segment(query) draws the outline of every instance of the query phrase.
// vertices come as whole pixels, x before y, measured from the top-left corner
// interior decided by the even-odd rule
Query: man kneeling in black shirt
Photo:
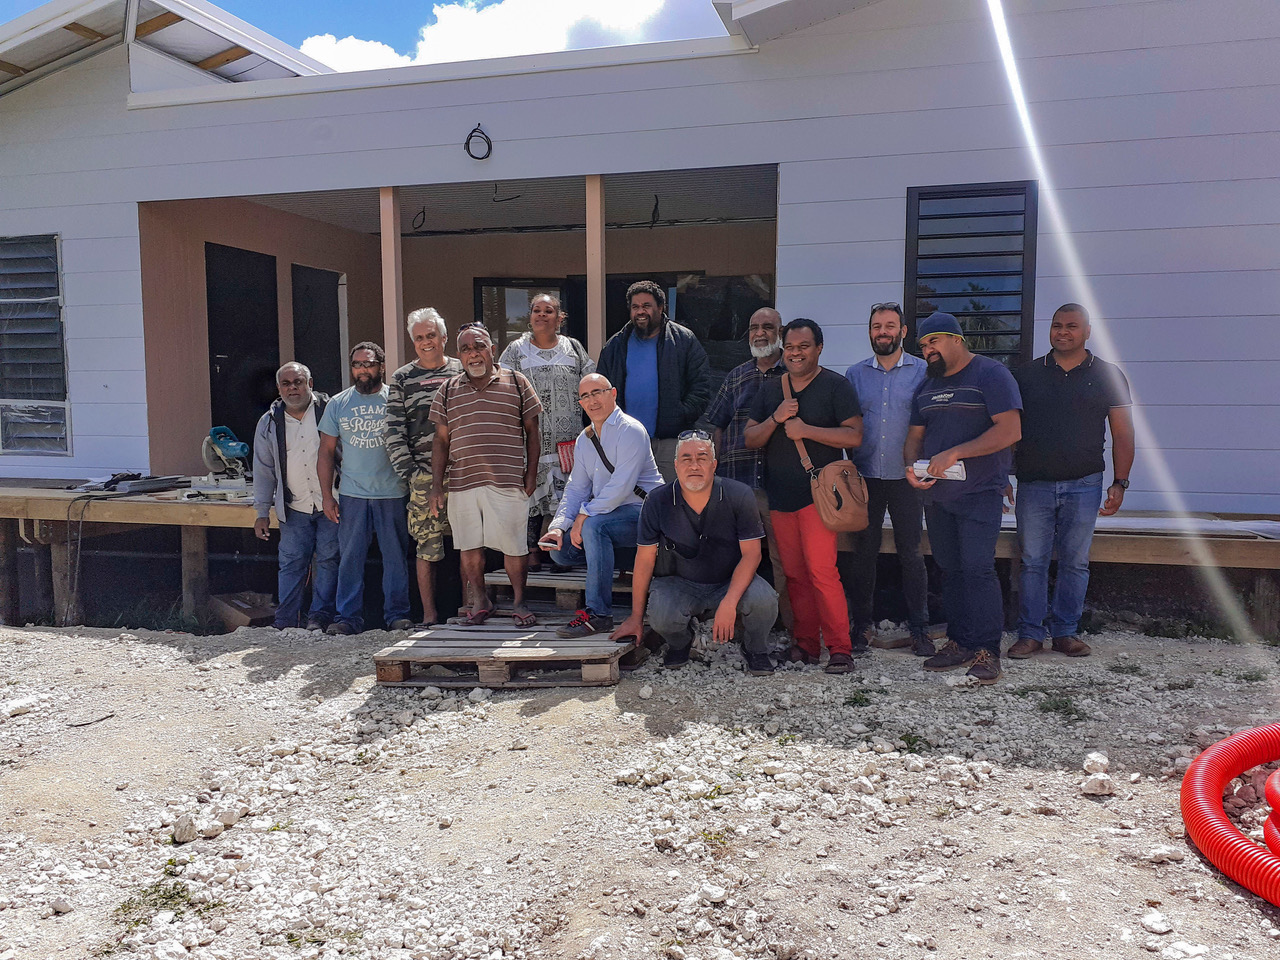
[[[777,593],[756,573],[761,557],[761,544],[765,535],[753,490],[741,482],[715,476],[717,463],[713,441],[705,431],[689,430],[678,436],[675,455],[676,481],[654,489],[646,499],[640,515],[633,583],[633,612],[613,634],[614,639],[641,636],[648,600],[650,625],[668,643],[663,665],[674,668],[687,663],[693,635],[690,620],[714,613],[713,639],[719,644],[734,638],[740,616],[747,673],[758,676],[774,672],[766,651],[768,634],[777,617]],[[660,551],[674,574],[653,577]]]

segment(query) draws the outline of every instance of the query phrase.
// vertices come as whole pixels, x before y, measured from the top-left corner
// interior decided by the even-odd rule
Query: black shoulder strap
[[[592,442],[602,463],[610,474],[615,473],[615,468],[607,456],[595,431],[593,425],[589,425],[584,429],[584,433]],[[632,490],[638,498],[642,500],[646,499],[648,493],[637,484]]]
[[[584,431],[587,436],[592,442],[602,463],[611,474],[615,472],[615,469],[605,452],[601,443],[592,425],[588,425]]]

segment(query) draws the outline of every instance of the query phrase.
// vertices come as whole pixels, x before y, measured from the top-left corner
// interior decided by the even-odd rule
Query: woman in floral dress
[[[578,340],[558,333],[565,316],[558,297],[542,292],[530,302],[530,330],[505,348],[499,359],[500,365],[520,372],[529,379],[543,406],[540,422],[541,446],[536,488],[530,500],[529,541],[531,567],[540,566],[540,553],[536,545],[543,526],[556,512],[568,478],[561,468],[557,443],[575,440],[584,425],[578,399],[578,384],[582,377],[595,371],[595,363]]]

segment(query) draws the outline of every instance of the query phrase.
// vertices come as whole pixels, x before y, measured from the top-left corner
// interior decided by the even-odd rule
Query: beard
[[[927,362],[926,375],[935,378],[940,378],[946,375],[947,364],[944,358],[939,357],[934,360]]]
[[[362,376],[357,376],[354,384],[359,394],[366,395],[370,395],[379,391],[382,386],[382,380],[380,375],[366,375]]]
[[[881,340],[872,339],[871,344],[874,354],[881,356],[886,356],[890,355],[899,349],[902,344],[902,336],[897,336],[887,345]]]
[[[294,411],[306,410],[313,400],[311,393],[301,397],[292,399],[282,398],[283,402],[287,409]]]
[[[763,347],[759,347],[753,344],[749,345],[751,356],[756,359],[764,359],[769,357],[778,355],[780,352],[780,342],[775,341],[771,344]]]

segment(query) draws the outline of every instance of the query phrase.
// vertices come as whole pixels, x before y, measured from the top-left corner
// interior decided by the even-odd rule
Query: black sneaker
[[[408,618],[400,618],[391,622],[387,627],[388,631],[409,631],[415,628],[413,621]]]
[[[975,658],[977,652],[962,648],[953,640],[949,640],[935,655],[924,661],[922,665],[924,669],[937,672],[951,670],[963,666],[968,666]]]
[[[678,669],[689,663],[691,647],[687,646],[677,650],[668,646],[663,658],[663,667],[671,669]]]
[[[352,625],[345,622],[336,620],[326,628],[325,633],[332,636],[346,636],[353,635],[357,632]]]
[[[757,654],[743,652],[747,672],[750,676],[767,676],[774,674],[774,667],[767,654]]]
[[[306,630],[314,632],[321,632],[325,630],[328,625],[326,622],[318,618],[309,618],[306,624]]]
[[[923,631],[913,632],[910,638],[910,643],[913,655],[918,657],[929,658],[933,657],[937,651],[933,641],[928,638],[927,634]]]
[[[615,626],[612,616],[604,617],[593,615],[588,609],[578,610],[576,615],[567,625],[556,630],[557,636],[561,638],[581,638],[591,636],[595,634],[611,632]]]

